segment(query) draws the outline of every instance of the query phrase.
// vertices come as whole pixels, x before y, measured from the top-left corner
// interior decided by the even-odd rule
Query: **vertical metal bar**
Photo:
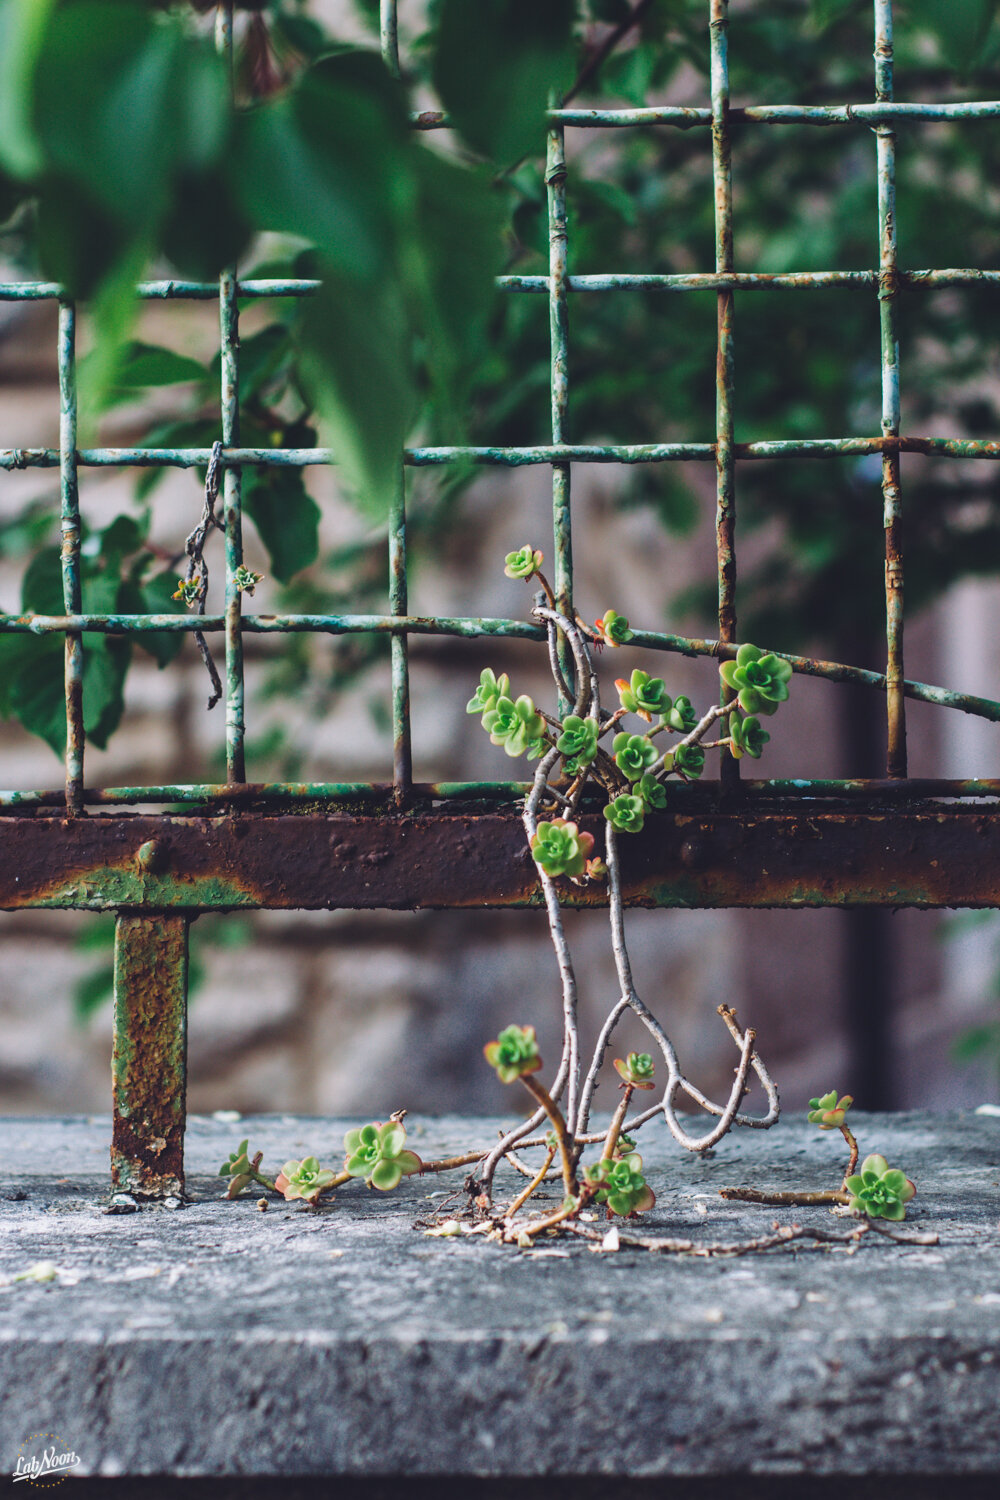
[[[178,915],[143,916],[119,912],[116,923],[114,973],[113,1126],[111,1157],[112,1188],[146,1198],[184,1194],[183,1142],[186,1114],[187,987],[189,918]]]
[[[564,128],[558,125],[549,130],[547,142],[546,181],[548,207],[551,429],[553,444],[565,443],[568,406],[568,236],[566,200],[566,173]],[[571,508],[571,471],[569,463],[556,462],[552,465],[554,556],[554,588],[558,609],[573,618],[573,582]],[[575,672],[572,654],[565,640],[559,639],[559,658],[564,678],[568,684],[573,685]],[[560,714],[568,712],[571,705],[560,700]]]
[[[907,775],[903,649],[903,611],[904,591],[899,450],[890,448],[883,452],[882,471],[885,541],[885,583],[887,655],[887,776],[902,778]],[[895,132],[887,123],[876,126],[880,266],[878,280],[881,343],[882,431],[884,438],[898,437],[900,429],[899,353],[896,308],[898,290],[895,206]],[[893,100],[893,55],[892,0],[875,0],[875,87],[877,103]]]
[[[77,465],[77,403],[75,341],[76,322],[75,307],[70,301],[60,300],[59,306],[57,358],[60,398],[61,559],[63,602],[67,614],[79,614],[82,610],[80,563],[80,522]],[[82,813],[84,758],[83,697],[83,646],[80,632],[67,632],[65,639],[64,674],[67,736],[65,758],[66,802],[67,815],[73,817]]]
[[[226,730],[227,781],[231,784],[245,781],[244,736],[245,732],[243,647],[241,619],[241,594],[234,577],[243,560],[241,489],[241,469],[226,464],[223,482],[223,505],[225,536],[226,582],[225,596]],[[237,289],[237,269],[235,265],[222,272],[220,279],[221,416],[222,439],[224,450],[239,444],[239,331]],[[216,45],[233,67],[233,4],[228,3],[218,6],[216,22]]]
[[[734,442],[734,299],[732,290],[722,290],[717,295],[716,442],[716,522],[719,640],[728,643],[736,639],[735,587],[736,581],[735,528],[736,512]],[[734,270],[733,245],[731,151],[729,128],[728,21],[728,0],[710,0],[712,148],[715,225],[715,261],[717,273]],[[739,761],[724,749],[720,771],[722,785],[732,787],[739,779]],[[723,703],[736,695],[723,684]]]
[[[408,656],[408,637],[402,632],[391,637],[391,678],[393,746],[393,785],[396,803],[402,805],[408,800],[412,785],[412,756]],[[389,520],[389,604],[392,615],[406,615],[408,604],[406,537],[406,506],[405,473],[401,454]],[[380,0],[380,32],[382,56],[388,70],[396,78],[400,77],[396,0]]]
[[[397,15],[397,0],[380,0],[380,32],[381,48],[383,59],[392,76],[398,79],[400,75]]]
[[[408,658],[408,638],[404,632],[391,636],[391,667],[394,795],[397,803],[402,804],[408,799],[412,784],[412,758]],[[389,520],[389,589],[390,613],[405,616],[408,610],[407,588],[405,472],[400,458],[395,492]]]

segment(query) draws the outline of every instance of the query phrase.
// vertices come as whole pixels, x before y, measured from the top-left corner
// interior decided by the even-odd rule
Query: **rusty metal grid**
[[[0,629],[64,635],[67,730],[66,783],[59,791],[0,792],[0,909],[47,908],[116,911],[112,1182],[115,1189],[153,1199],[183,1193],[189,924],[207,910],[532,906],[542,900],[520,818],[509,805],[527,789],[522,783],[414,784],[406,649],[411,634],[544,640],[542,629],[518,619],[414,618],[407,605],[405,468],[462,462],[501,466],[542,465],[551,468],[556,592],[561,609],[572,615],[571,473],[573,464],[700,461],[716,465],[719,635],[715,641],[636,631],[636,646],[696,656],[732,657],[736,649],[735,472],[740,461],[881,453],[886,542],[886,674],[790,656],[795,671],[885,691],[889,726],[887,775],[878,781],[741,781],[737,762],[725,754],[719,783],[668,786],[670,802],[623,850],[623,897],[628,904],[663,907],[1000,906],[1000,821],[994,815],[1000,780],[926,781],[906,777],[904,700],[908,696],[1000,721],[1000,704],[904,679],[899,455],[912,452],[997,460],[1000,444],[900,435],[896,302],[901,289],[1000,282],[1000,270],[901,270],[897,263],[894,205],[894,120],[1000,119],[1000,102],[909,104],[893,100],[891,0],[875,0],[875,103],[819,108],[775,104],[730,110],[727,58],[728,0],[710,0],[711,107],[618,110],[550,109],[546,161],[550,254],[548,275],[499,277],[504,292],[547,297],[551,332],[551,442],[540,447],[416,448],[403,453],[389,527],[389,610],[382,615],[243,615],[235,575],[242,562],[241,473],[248,465],[324,465],[335,457],[326,449],[258,450],[239,446],[239,304],[244,298],[309,296],[316,282],[240,280],[235,266],[216,285],[163,280],[139,286],[140,298],[219,301],[222,376],[220,428],[227,582],[223,614],[98,616],[81,612],[79,468],[208,465],[211,449],[77,449],[76,310],[57,284],[0,284],[0,299],[59,301],[60,448],[0,450],[0,468],[60,468],[64,615],[0,618]],[[714,289],[718,303],[716,437],[713,443],[581,446],[569,442],[569,298],[631,286],[676,293]],[[245,780],[243,650],[245,634],[297,631],[331,634],[380,633],[390,636],[394,745],[392,784],[257,784]],[[733,307],[735,291],[823,286],[874,293],[882,340],[882,421],[879,435],[734,443]],[[153,630],[224,635],[227,781],[224,785],[86,788],[81,685],[85,634]],[[715,270],[701,275],[568,275],[565,130],[642,125],[711,130],[716,232]],[[729,125],[875,128],[879,211],[878,269],[765,276],[734,271]],[[382,54],[398,73],[396,0],[381,0]],[[218,7],[217,38],[223,51],[232,51],[232,4]],[[603,904],[601,893],[573,887],[566,905]],[[443,115],[426,112],[413,120],[419,130],[447,126]],[[595,834],[604,822],[594,807],[582,819]]]
[[[318,283],[304,280],[239,280],[235,266],[215,284],[163,281],[140,284],[140,298],[219,300],[222,367],[220,430],[226,562],[225,612],[206,615],[94,615],[81,612],[79,471],[80,467],[205,466],[210,449],[77,449],[76,310],[54,283],[0,284],[2,300],[55,299],[59,304],[58,360],[61,410],[59,450],[13,448],[0,452],[0,468],[56,467],[60,469],[64,615],[0,616],[0,630],[64,634],[67,737],[65,787],[59,791],[0,791],[0,809],[61,809],[72,819],[88,805],[187,804],[201,812],[247,805],[274,807],[322,799],[332,808],[374,801],[406,806],[423,798],[509,800],[525,790],[521,783],[413,785],[407,659],[410,634],[543,639],[542,629],[519,619],[416,617],[407,612],[405,468],[465,462],[497,466],[548,465],[552,473],[555,585],[560,607],[571,613],[573,585],[570,485],[573,464],[699,461],[715,464],[719,639],[697,640],[655,632],[636,632],[635,646],[693,655],[732,656],[736,639],[735,473],[738,462],[762,459],[805,460],[812,456],[881,454],[886,548],[886,673],[789,656],[796,671],[885,690],[888,719],[888,756],[885,782],[745,781],[743,791],[787,799],[876,795],[899,799],[1000,795],[1000,781],[906,782],[905,697],[912,697],[1000,720],[1000,704],[905,679],[903,660],[903,561],[899,538],[902,509],[899,468],[901,452],[984,459],[1000,459],[999,443],[901,435],[896,304],[901,289],[1000,282],[1000,271],[980,269],[901,270],[897,262],[894,202],[895,120],[976,120],[1000,118],[1000,101],[914,104],[894,100],[891,0],[875,0],[875,103],[826,107],[769,105],[730,109],[727,55],[728,0],[710,0],[711,106],[615,110],[553,109],[549,112],[546,169],[550,252],[549,275],[498,277],[503,291],[548,298],[551,335],[551,443],[530,447],[443,447],[410,449],[403,454],[397,496],[389,520],[389,609],[386,614],[302,615],[244,614],[234,575],[242,561],[241,472],[248,465],[309,466],[335,460],[328,449],[249,449],[239,444],[239,300],[310,295]],[[712,443],[573,445],[569,440],[569,297],[638,286],[670,293],[714,288],[718,300],[716,440]],[[256,784],[245,780],[243,644],[244,634],[298,631],[333,634],[380,633],[390,635],[394,753],[392,787],[375,784]],[[733,293],[765,288],[805,289],[822,286],[875,292],[881,332],[882,421],[879,435],[734,443]],[[88,632],[125,633],[151,630],[220,633],[225,642],[226,784],[86,789],[82,713],[83,637]],[[701,275],[568,275],[565,130],[650,125],[711,130],[716,232],[715,270]],[[763,276],[734,270],[730,127],[733,123],[875,128],[878,211],[878,269]],[[396,0],[382,0],[382,48],[388,67],[398,73]],[[219,6],[218,45],[232,52],[232,6]],[[740,764],[724,754],[721,789],[734,790]],[[448,125],[444,115],[427,111],[413,120],[424,131]],[[691,787],[668,787],[677,809],[690,802]]]

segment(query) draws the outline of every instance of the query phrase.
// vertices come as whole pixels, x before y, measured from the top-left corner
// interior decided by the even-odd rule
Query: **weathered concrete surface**
[[[439,1207],[446,1179],[413,1179],[384,1199],[352,1185],[321,1211],[220,1201],[219,1161],[247,1134],[268,1168],[310,1151],[335,1159],[347,1122],[274,1116],[229,1124],[192,1118],[186,1139],[191,1206],[117,1215],[103,1213],[111,1120],[5,1121],[0,1129],[0,1276],[51,1260],[61,1274],[48,1284],[7,1281],[0,1290],[0,1470],[12,1471],[18,1447],[31,1432],[55,1432],[78,1452],[88,1475],[747,1475],[1000,1475],[1000,1119],[908,1115],[858,1118],[861,1150],[881,1150],[918,1182],[910,1224],[940,1232],[934,1249],[867,1242],[855,1253],[801,1250],[725,1262],[592,1252],[582,1241],[527,1254],[474,1239],[426,1238],[411,1225]],[[841,1141],[794,1120],[768,1133],[738,1132],[707,1161],[681,1155],[662,1129],[646,1130],[645,1162],[659,1199],[648,1230],[734,1240],[764,1230],[780,1212],[727,1204],[714,1195],[720,1185],[829,1186],[842,1166]],[[494,1139],[490,1121],[409,1121],[412,1145],[425,1157]],[[797,1220],[839,1227],[826,1209],[799,1210]]]

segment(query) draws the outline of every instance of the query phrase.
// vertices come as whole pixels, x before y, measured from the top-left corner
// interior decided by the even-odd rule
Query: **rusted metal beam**
[[[8,816],[0,820],[0,908],[120,909],[150,913],[259,908],[289,909],[502,907],[540,904],[541,895],[519,817],[511,813],[449,812],[406,815],[236,814],[213,818],[92,815],[84,818]],[[702,809],[651,816],[642,834],[621,840],[626,899],[630,905],[651,907],[1000,906],[1000,819],[991,807],[927,804],[919,810],[848,806],[776,811],[745,804],[729,810]],[[566,904],[599,907],[605,900],[602,886],[578,887],[566,882]],[[604,818],[587,815],[583,825],[600,838]]]
[[[186,1080],[186,1031],[189,917],[185,915],[119,913],[116,925],[114,973],[114,1041],[112,1065],[113,1127],[111,1151],[112,1189],[143,1198],[161,1198],[184,1193],[183,1146]],[[156,847],[139,852],[155,866]]]

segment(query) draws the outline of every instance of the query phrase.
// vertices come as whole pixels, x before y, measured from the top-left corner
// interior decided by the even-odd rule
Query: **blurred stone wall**
[[[202,1111],[224,1108],[384,1114],[393,1109],[493,1111],[511,1105],[481,1060],[481,1043],[511,1019],[536,1022],[548,1057],[558,1038],[558,978],[541,913],[339,913],[262,914],[204,921],[196,952],[204,971],[191,1011],[191,1108]],[[639,988],[673,1034],[685,1067],[706,1089],[726,1091],[733,1047],[713,1011],[724,999],[755,1027],[788,1104],[835,1084],[846,1088],[838,939],[846,916],[836,912],[636,912],[630,919]],[[104,1005],[83,1024],[73,1020],[72,996],[82,977],[109,961],[110,953],[80,949],[98,919],[69,913],[0,914],[0,1109],[22,1112],[108,1111],[110,1006]],[[992,1015],[993,935],[984,929],[942,941],[936,914],[900,913],[895,919],[899,996],[894,1048],[899,1103],[934,1107],[980,1100],[996,1090],[986,1074],[958,1074],[948,1059],[949,1040],[966,1025]],[[573,472],[577,598],[589,615],[627,600],[633,621],[678,630],[709,627],[667,614],[672,595],[714,567],[711,474],[695,473],[704,501],[700,525],[683,541],[667,535],[649,511],[622,509],[618,469],[580,466]],[[527,608],[528,589],[502,577],[502,555],[529,540],[545,548],[550,525],[548,472],[488,472],[465,497],[452,537],[433,564],[418,568],[410,585],[413,612],[516,615]],[[224,728],[221,709],[206,715],[204,670],[189,641],[179,661],[161,674],[147,657],[129,676],[127,718],[108,751],[88,754],[88,785],[200,781],[218,777]],[[415,774],[418,780],[503,777],[509,765],[463,710],[482,665],[512,672],[520,688],[548,701],[544,653],[518,644],[423,639],[411,641]],[[280,714],[305,750],[304,778],[319,780],[388,779],[390,745],[375,709],[388,703],[388,666],[378,664],[318,723],[297,699],[259,705],[252,690],[279,639],[247,639],[250,744]],[[0,446],[58,445],[54,308],[6,305],[0,330]],[[907,630],[908,674],[1000,697],[996,642],[983,628],[998,602],[995,585],[968,585],[952,605]],[[799,678],[763,768],[770,775],[843,775],[836,756],[836,716],[850,707],[849,690]],[[995,774],[995,728],[909,705],[913,774]],[[582,984],[584,1034],[592,1038],[617,990],[602,914],[567,915]],[[180,305],[146,309],[141,334],[209,360],[217,339],[214,307]],[[7,789],[60,785],[61,767],[48,748],[9,724],[0,727],[0,784]],[[172,472],[155,495],[154,539],[175,552],[201,510],[196,477]],[[81,505],[92,525],[104,524],[130,504],[131,477],[114,471],[82,471]],[[315,471],[310,482],[324,509],[324,545],[365,535],[364,523],[336,493],[332,474]],[[629,661],[665,672],[673,689],[705,702],[715,693],[713,663],[636,656]],[[36,495],[58,508],[57,476],[31,470],[0,475],[5,509]],[[101,431],[106,443],[132,443],[142,432],[140,412],[124,410]],[[15,607],[22,559],[0,563],[0,606]],[[981,643],[972,666],[962,646],[972,630]],[[248,526],[248,560],[268,571]],[[254,603],[267,610],[273,585],[265,580]],[[602,664],[609,700],[618,662]],[[641,1045],[640,1031],[622,1032],[622,1047]],[[250,760],[250,779],[262,779],[267,767]]]

